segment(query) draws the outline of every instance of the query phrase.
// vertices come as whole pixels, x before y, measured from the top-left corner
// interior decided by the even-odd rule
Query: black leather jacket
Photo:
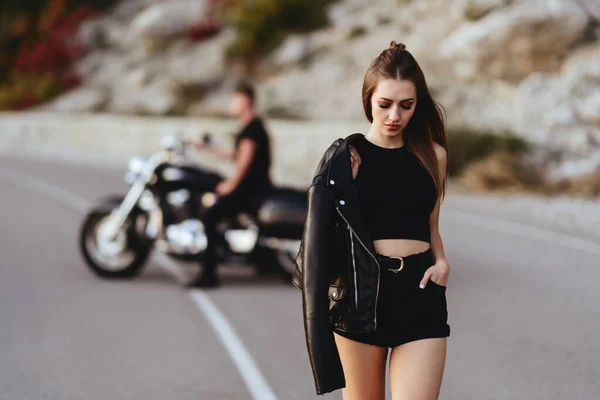
[[[308,193],[308,212],[293,282],[302,291],[304,322],[307,347],[315,381],[317,394],[323,394],[345,387],[343,370],[333,335],[333,329],[352,332],[373,332],[377,325],[376,305],[378,300],[380,276],[373,242],[362,219],[350,163],[349,145],[362,134],[353,134],[346,138],[336,140],[325,153],[318,166]]]

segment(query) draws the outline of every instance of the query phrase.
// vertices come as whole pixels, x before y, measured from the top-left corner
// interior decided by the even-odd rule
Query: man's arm
[[[232,159],[234,155],[234,151],[233,150],[217,147],[209,146],[205,149],[207,150],[220,158],[231,160]]]
[[[239,185],[248,172],[256,153],[257,145],[255,141],[251,139],[247,138],[241,139],[239,144],[235,167],[234,175],[230,179],[235,187]]]
[[[219,183],[215,190],[218,195],[223,196],[230,194],[237,188],[247,174],[255,155],[257,144],[251,139],[245,138],[240,140],[237,157],[236,158],[235,170],[232,177]]]
[[[220,158],[231,160],[234,155],[234,151],[229,149],[208,145],[201,141],[197,140],[190,140],[186,143],[193,145],[196,150],[206,151]]]

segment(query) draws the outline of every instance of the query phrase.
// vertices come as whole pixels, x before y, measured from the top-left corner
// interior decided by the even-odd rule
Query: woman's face
[[[381,135],[388,137],[394,137],[401,135],[414,113],[417,101],[416,87],[412,82],[407,80],[385,79],[380,80],[371,98],[373,125]]]

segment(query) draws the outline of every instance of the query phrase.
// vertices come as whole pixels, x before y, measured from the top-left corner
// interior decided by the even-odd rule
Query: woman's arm
[[[433,211],[430,216],[431,244],[433,254],[436,261],[446,261],[442,240],[439,231],[439,219],[441,203],[441,198],[439,198]],[[438,160],[440,181],[442,182],[446,174],[447,154],[444,148],[440,145],[436,143],[434,147]]]
[[[328,292],[330,281],[331,245],[329,233],[332,229],[334,195],[324,182],[311,185],[308,191],[308,206],[307,217],[303,237],[303,263],[302,300],[304,319],[305,336],[316,389],[318,395],[330,392],[345,386],[344,374],[329,318],[329,303]]]
[[[445,254],[442,239],[439,230],[439,218],[441,203],[441,198],[439,198],[433,211],[430,216],[431,247],[435,262],[434,266],[427,270],[421,282],[421,287],[424,287],[430,279],[436,283],[446,287],[449,271],[449,266]],[[434,148],[438,159],[439,173],[442,181],[446,174],[447,154],[445,150],[441,145],[434,143]]]

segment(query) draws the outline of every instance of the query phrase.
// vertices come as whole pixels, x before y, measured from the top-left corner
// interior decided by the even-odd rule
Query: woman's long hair
[[[373,123],[371,99],[379,81],[385,79],[409,80],[416,86],[417,96],[416,109],[411,119],[403,132],[403,140],[408,150],[412,152],[431,175],[436,185],[437,198],[445,196],[447,181],[447,174],[440,179],[438,160],[433,145],[434,141],[439,144],[447,151],[448,150],[443,107],[434,101],[429,91],[422,69],[404,44],[392,41],[389,48],[385,49],[370,65],[365,75],[362,91],[363,104],[366,116],[369,121]]]

